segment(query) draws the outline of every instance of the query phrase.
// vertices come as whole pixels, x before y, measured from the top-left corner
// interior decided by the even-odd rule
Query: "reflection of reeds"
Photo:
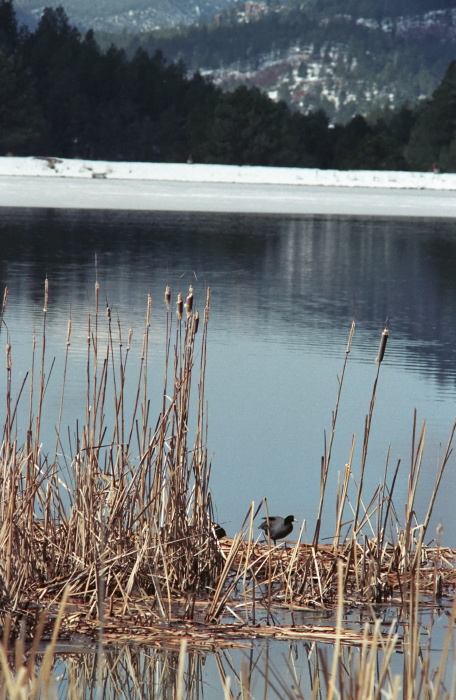
[[[108,697],[112,700],[151,698],[182,700],[195,700],[207,696],[253,700],[258,697],[287,699],[324,698],[328,700],[380,700],[383,696],[395,700],[437,700],[454,697],[456,672],[449,669],[451,643],[456,616],[456,601],[448,617],[448,627],[441,654],[432,654],[431,649],[435,648],[433,618],[422,620],[415,598],[401,624],[405,634],[399,634],[397,620],[385,626],[375,612],[366,610],[364,626],[360,633],[344,628],[343,565],[338,566],[338,595],[336,623],[333,628],[321,628],[319,636],[289,640],[275,660],[271,660],[272,647],[236,643],[234,634],[229,646],[239,648],[234,655],[221,640],[220,629],[209,646],[193,646],[191,632],[181,640],[169,637],[170,645],[162,638],[160,648],[119,642],[97,653],[92,649],[62,651],[57,644],[58,630],[66,610],[64,597],[52,633],[52,640],[43,654],[38,648],[39,638],[46,623],[46,616],[42,615],[26,665],[23,660],[25,650],[21,639],[17,639],[14,655],[8,656],[6,646],[0,642],[0,698],[62,697],[62,687],[66,697]],[[218,683],[214,672],[208,678],[206,669],[210,660],[209,651],[219,675]],[[426,640],[423,645],[421,627],[426,629]]]
[[[38,652],[42,637],[48,624],[47,614],[44,610],[39,616],[31,645],[27,652],[27,660],[24,664],[25,648],[23,636],[19,637],[15,644],[14,655],[8,655],[8,641],[12,615],[6,615],[3,640],[0,644],[0,698],[33,698],[42,697],[49,698],[57,696],[53,671],[55,661],[54,657],[60,630],[64,616],[69,593],[67,588],[63,593],[60,605],[53,623],[50,641],[47,645],[44,654]]]

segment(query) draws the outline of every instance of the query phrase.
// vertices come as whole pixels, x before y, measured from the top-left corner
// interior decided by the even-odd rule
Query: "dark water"
[[[328,436],[352,318],[357,324],[345,377],[330,470],[322,536],[330,537],[333,531],[337,478],[349,457],[352,434],[357,438],[352,472],[359,473],[364,424],[377,371],[376,359],[381,332],[387,322],[390,333],[385,360],[381,367],[365,479],[366,503],[383,477],[388,456],[389,471],[402,459],[403,470],[397,482],[395,504],[400,519],[404,516],[414,408],[420,424],[426,418],[426,443],[416,507],[418,521],[423,520],[439,461],[456,413],[456,222],[447,220],[188,214],[0,209],[0,284],[10,289],[2,343],[11,342],[15,387],[19,386],[30,364],[33,331],[41,332],[45,277],[49,279],[50,291],[46,333],[48,364],[56,357],[45,400],[50,420],[43,433],[44,451],[53,452],[61,389],[62,358],[65,350],[68,318],[72,317],[71,369],[67,382],[64,424],[72,425],[84,416],[85,396],[81,375],[86,363],[87,312],[93,313],[95,279],[100,281],[100,298],[121,321],[125,335],[133,327],[133,348],[140,352],[148,294],[152,293],[152,356],[161,386],[165,310],[163,299],[165,286],[170,283],[174,297],[193,283],[197,309],[203,310],[206,285],[212,290],[207,373],[209,452],[212,456],[212,491],[218,519],[232,536],[241,525],[250,504],[267,497],[270,514],[294,513],[300,523],[306,518],[305,538],[312,537],[318,502],[321,456]],[[437,523],[443,523],[443,542],[456,547],[456,530],[453,507],[456,464],[451,456],[426,540],[433,539]],[[202,682],[209,697],[221,696],[216,661],[212,656]],[[261,644],[250,651],[280,664],[284,651]],[[292,644],[286,652],[307,667],[307,650]],[[6,371],[2,368],[0,383],[3,391]]]

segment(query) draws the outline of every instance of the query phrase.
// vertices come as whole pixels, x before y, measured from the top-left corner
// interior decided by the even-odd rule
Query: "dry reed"
[[[208,486],[210,467],[207,455],[204,385],[210,294],[207,290],[202,324],[194,311],[193,293],[187,299],[188,316],[185,322],[166,312],[165,363],[160,415],[151,424],[148,378],[152,299],[147,299],[138,381],[133,407],[128,415],[126,392],[130,357],[131,332],[125,347],[120,324],[114,324],[109,306],[103,319],[98,281],[95,286],[95,308],[87,320],[86,413],[83,423],[77,423],[71,453],[62,466],[56,452],[63,439],[59,433],[53,460],[43,454],[40,440],[45,390],[49,375],[46,354],[46,322],[49,305],[49,283],[46,279],[41,339],[34,338],[32,369],[16,397],[12,396],[13,351],[7,342],[6,371],[6,409],[0,457],[0,581],[3,603],[0,620],[12,614],[11,635],[17,634],[20,619],[25,617],[32,636],[37,612],[48,601],[59,600],[65,587],[70,586],[70,599],[84,606],[87,616],[99,619],[101,611],[119,599],[127,616],[136,594],[151,593],[158,618],[169,620],[171,600],[176,596],[185,596],[185,618],[192,618],[196,597],[216,584],[224,564],[212,527],[212,504]],[[19,444],[17,420],[18,405],[29,385],[29,416],[25,443]],[[66,341],[64,380],[67,376],[71,338],[71,321]],[[61,431],[61,407],[57,428]]]

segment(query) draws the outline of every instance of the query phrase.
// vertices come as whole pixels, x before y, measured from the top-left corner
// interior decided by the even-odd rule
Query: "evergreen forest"
[[[450,63],[443,80],[432,96],[418,104],[380,112],[370,120],[358,115],[345,124],[332,124],[322,110],[305,114],[292,110],[283,102],[275,102],[256,88],[241,87],[226,93],[198,73],[189,76],[184,62],[167,62],[160,49],[150,55],[141,47],[130,57],[122,49],[111,46],[106,50],[100,49],[91,30],[84,35],[71,25],[62,7],[45,9],[37,28],[33,33],[17,24],[12,0],[0,0],[0,154],[70,157],[128,161],[185,162],[191,157],[194,162],[231,164],[349,169],[427,170],[435,167],[456,173],[456,61]]]
[[[397,0],[395,11],[390,2],[374,3],[370,0],[337,0],[338,5],[330,0],[289,0],[285,5],[276,0],[265,2],[246,2],[238,0],[217,15],[212,23],[200,22],[178,28],[115,34],[98,31],[95,37],[101,48],[108,48],[112,43],[126,51],[128,57],[133,57],[139,47],[152,55],[159,49],[170,62],[182,60],[189,71],[200,71],[225,90],[232,90],[241,85],[256,86],[271,96],[282,98],[293,108],[305,112],[323,109],[332,122],[345,123],[358,114],[368,115],[385,104],[395,109],[406,103],[412,104],[433,92],[442,79],[448,65],[456,57],[456,10],[442,8],[443,0],[417,2],[413,9],[407,0]],[[427,16],[424,11],[438,4],[440,9]],[[410,13],[396,15],[401,9]]]
[[[399,19],[404,15],[412,17],[429,9],[430,2],[415,0],[413,10],[405,0],[382,0],[373,13],[371,0],[317,0],[307,3],[297,0],[290,0],[285,4],[280,4],[280,0],[268,0],[268,11],[251,21],[239,22],[239,12],[245,4],[241,1],[231,4],[217,16],[217,22],[188,25],[177,29],[168,29],[136,34],[115,35],[99,32],[96,37],[102,47],[112,42],[125,49],[128,55],[132,55],[139,46],[151,53],[159,48],[170,61],[179,56],[189,68],[216,68],[238,62],[249,62],[254,65],[262,54],[272,53],[279,54],[292,46],[311,45],[316,56],[327,44],[345,44],[351,55],[356,55],[363,68],[373,79],[380,66],[378,58],[388,61],[396,54],[396,71],[399,63],[412,79],[410,71],[432,67],[433,73],[440,68],[440,61],[454,55],[454,39],[438,36],[438,50],[436,51],[436,36],[430,32],[428,39],[421,35],[417,51],[417,35],[426,33],[416,29],[413,40],[401,34]],[[357,22],[363,17],[379,23],[387,18],[393,23],[391,32],[376,31],[365,22]],[[439,5],[442,9],[446,0],[439,0]],[[447,0],[453,6],[455,0]]]

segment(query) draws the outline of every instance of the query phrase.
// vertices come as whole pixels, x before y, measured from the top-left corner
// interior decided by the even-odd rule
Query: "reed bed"
[[[18,633],[18,624],[25,619],[27,631],[32,636],[38,613],[68,589],[70,602],[77,600],[87,616],[102,620],[105,601],[121,600],[127,615],[135,595],[144,590],[152,597],[158,619],[169,619],[171,600],[176,596],[185,596],[184,618],[192,618],[196,597],[216,582],[224,562],[213,529],[211,496],[208,487],[210,467],[207,454],[204,386],[210,295],[208,288],[201,321],[190,290],[184,305],[179,293],[175,313],[171,312],[169,287],[165,294],[166,309],[165,356],[161,409],[157,417],[150,416],[149,363],[152,299],[147,297],[141,353],[136,365],[137,387],[128,387],[135,400],[127,406],[126,396],[129,377],[132,331],[124,338],[121,327],[112,320],[111,308],[101,309],[99,284],[95,284],[94,309],[87,318],[86,408],[84,420],[76,423],[69,454],[63,449],[63,429],[58,420],[55,456],[45,454],[40,443],[42,423],[47,419],[43,406],[49,371],[46,355],[46,329],[50,287],[46,279],[41,338],[34,334],[32,368],[13,397],[14,351],[7,336],[5,417],[0,455],[0,587],[3,603],[0,613],[2,629],[10,618],[10,634]],[[20,401],[29,403],[25,442],[19,443],[18,416]],[[65,353],[64,382],[70,369],[72,319],[69,321]],[[62,389],[62,406],[66,385]]]
[[[174,311],[169,286],[165,291],[164,369],[158,416],[151,416],[150,365],[152,298],[145,299],[145,318],[139,357],[132,357],[132,331],[125,333],[108,306],[101,305],[99,283],[95,284],[93,310],[88,312],[86,327],[86,413],[75,425],[66,450],[62,422],[66,378],[71,369],[72,318],[65,341],[62,397],[53,456],[44,452],[41,443],[42,426],[47,420],[45,398],[50,369],[46,353],[47,316],[50,300],[49,284],[46,279],[41,332],[34,334],[32,368],[20,382],[14,375],[14,352],[5,324],[0,329],[6,336],[5,415],[0,456],[0,623],[6,650],[16,641],[33,646],[35,637],[52,639],[58,624],[59,640],[81,633],[102,646],[130,642],[177,650],[183,642],[193,650],[210,651],[256,637],[334,643],[338,659],[343,646],[391,651],[392,645],[407,644],[406,633],[382,635],[374,624],[360,633],[339,622],[327,627],[277,623],[277,611],[340,610],[342,606],[389,605],[409,616],[419,597],[421,604],[435,605],[454,592],[456,551],[425,540],[441,479],[450,458],[456,423],[452,426],[423,522],[416,522],[415,502],[423,460],[426,425],[419,429],[415,416],[412,454],[408,476],[409,489],[404,523],[399,521],[393,499],[400,463],[368,499],[364,491],[364,477],[377,389],[388,339],[388,328],[382,331],[370,404],[366,415],[361,462],[355,470],[353,446],[338,490],[334,536],[330,545],[319,542],[338,413],[355,326],[350,329],[329,436],[322,458],[318,515],[312,542],[302,543],[302,529],[295,543],[274,547],[254,541],[253,523],[258,511],[253,503],[237,536],[218,541],[213,526],[205,405],[205,373],[211,293],[206,289],[201,319],[191,286],[186,297],[179,291]],[[18,423],[22,403],[28,406],[25,430]],[[9,295],[5,291],[1,317],[3,324]]]

